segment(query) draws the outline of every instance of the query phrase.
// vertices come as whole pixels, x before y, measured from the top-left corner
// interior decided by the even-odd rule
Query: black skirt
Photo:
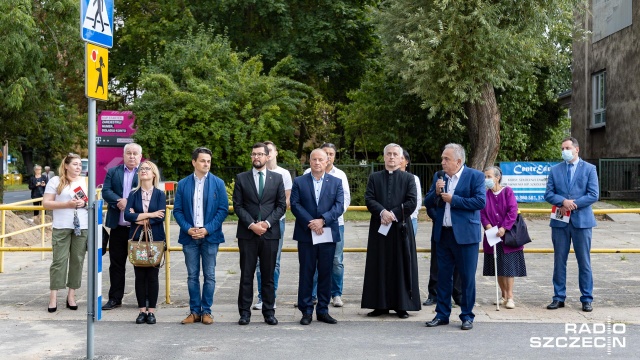
[[[501,241],[496,246],[497,260],[498,276],[513,277],[526,277],[526,267],[523,250],[506,254],[505,255]],[[483,276],[495,276],[494,262],[494,258],[493,254],[484,253]]]

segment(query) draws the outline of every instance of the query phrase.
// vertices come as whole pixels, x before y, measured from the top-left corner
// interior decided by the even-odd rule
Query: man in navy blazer
[[[340,242],[339,224],[338,220],[344,211],[344,194],[341,180],[325,172],[328,159],[327,154],[323,149],[314,149],[310,155],[311,172],[294,179],[290,200],[291,209],[296,218],[293,239],[298,242],[298,254],[300,266],[298,296],[298,308],[302,313],[301,325],[307,325],[311,324],[314,307],[312,300],[313,279],[316,268],[318,273],[317,292],[318,302],[316,308],[317,320],[335,325],[337,321],[327,313],[331,294],[332,269],[336,243]],[[332,237],[326,242],[314,242],[314,237],[317,238],[329,231]]]
[[[570,212],[569,222],[551,218],[550,223],[552,231],[552,240],[554,248],[554,268],[553,277],[554,295],[552,301],[546,308],[553,310],[563,307],[566,296],[566,264],[572,241],[578,265],[579,273],[579,287],[582,295],[580,299],[583,311],[588,312],[592,311],[593,289],[592,269],[590,263],[590,255],[592,228],[597,225],[591,205],[599,199],[599,188],[597,174],[595,166],[586,162],[579,158],[579,145],[577,139],[567,136],[562,143],[562,154],[563,162],[552,167],[548,179],[545,194],[545,200],[551,204],[557,206],[563,213]]]
[[[108,301],[102,306],[102,310],[110,310],[121,306],[124,294],[126,267],[128,252],[128,243],[130,228],[130,223],[124,219],[124,213],[130,191],[138,185],[138,177],[137,170],[142,157],[142,147],[135,143],[128,143],[123,150],[123,156],[124,164],[116,166],[108,170],[102,190],[102,197],[108,205],[106,221],[106,226],[110,228],[109,241],[109,255],[110,261],[109,272],[110,286],[108,294]]]
[[[476,295],[475,276],[478,259],[478,245],[482,238],[480,214],[486,203],[484,176],[482,172],[465,166],[465,151],[461,145],[452,143],[445,146],[441,162],[444,173],[439,172],[434,175],[432,186],[424,200],[426,208],[436,208],[433,236],[437,246],[438,275],[436,317],[426,324],[428,328],[448,324],[451,311],[451,298],[453,286],[453,273],[454,267],[458,269],[460,276],[462,293],[460,306],[461,312],[462,330],[469,330],[473,328],[474,315],[473,310]]]
[[[188,288],[190,300],[190,314],[180,323],[187,324],[198,322],[208,325],[213,324],[213,317],[211,311],[215,286],[215,268],[219,244],[225,242],[222,230],[222,224],[228,214],[228,199],[225,186],[223,181],[209,172],[211,164],[212,151],[200,146],[192,152],[192,164],[194,168],[194,174],[186,177],[179,181],[175,195],[174,216],[180,228],[178,243],[182,244],[188,275]],[[200,265],[201,261],[204,278],[204,283],[201,291],[200,284]]]

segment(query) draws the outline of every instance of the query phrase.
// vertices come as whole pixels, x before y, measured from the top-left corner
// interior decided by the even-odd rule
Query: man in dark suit
[[[338,220],[344,211],[344,194],[341,180],[325,172],[327,161],[327,153],[321,149],[316,149],[311,152],[310,159],[311,172],[294,179],[290,200],[292,211],[296,218],[293,237],[298,243],[298,254],[300,266],[298,296],[298,308],[302,313],[300,324],[307,325],[311,324],[314,307],[312,299],[313,279],[316,268],[318,273],[317,292],[318,302],[316,308],[317,320],[331,324],[337,324],[336,320],[328,314],[328,306],[331,295],[331,277],[336,243],[340,241],[339,224]]]
[[[432,321],[425,323],[429,327],[448,324],[451,311],[451,299],[453,284],[453,268],[457,268],[460,274],[462,291],[460,317],[463,331],[473,329],[474,314],[473,310],[476,295],[475,276],[478,259],[478,245],[482,238],[480,210],[484,208],[486,203],[484,176],[482,172],[465,166],[465,150],[460,144],[447,144],[441,156],[444,176],[438,173],[434,174],[433,183],[425,199],[425,205],[436,209],[436,217],[434,223],[434,238],[437,243],[438,274],[436,316]]]
[[[599,196],[598,178],[595,166],[579,158],[579,145],[577,139],[569,136],[562,141],[562,154],[563,162],[552,167],[548,179],[545,195],[545,200],[551,204],[557,206],[563,213],[570,212],[569,222],[556,219],[550,220],[554,250],[554,269],[553,276],[554,296],[547,309],[554,310],[564,306],[566,295],[566,264],[572,241],[577,261],[579,273],[579,286],[581,293],[582,310],[586,312],[592,312],[593,288],[593,280],[590,262],[590,254],[592,230],[596,223],[592,208],[592,204],[598,200]]]
[[[126,266],[128,253],[128,243],[130,228],[130,223],[124,220],[124,212],[130,191],[138,185],[137,169],[142,157],[142,147],[135,143],[130,143],[124,146],[124,165],[119,165],[108,170],[102,190],[102,197],[108,205],[106,221],[106,227],[110,227],[109,242],[109,252],[110,264],[109,269],[110,287],[108,295],[108,301],[102,306],[102,310],[110,310],[121,306],[124,294]]]
[[[253,290],[254,273],[256,269],[256,263],[259,258],[262,290],[262,312],[266,323],[275,326],[278,322],[274,315],[275,291],[274,273],[276,264],[280,235],[280,219],[286,211],[286,197],[282,175],[265,169],[270,151],[265,143],[256,143],[252,149],[251,155],[253,170],[237,174],[233,195],[233,202],[234,210],[238,217],[237,235],[240,257],[241,278],[238,297],[238,307],[240,315],[239,325],[248,325],[250,321]]]
[[[188,176],[179,181],[175,195],[174,216],[180,229],[178,242],[182,245],[188,276],[188,289],[190,301],[190,314],[180,323],[187,324],[201,322],[206,325],[210,325],[214,322],[211,310],[213,303],[215,284],[215,268],[219,244],[225,242],[222,230],[222,224],[228,214],[228,199],[225,186],[223,181],[209,172],[211,164],[212,152],[208,148],[200,147],[194,150],[192,154],[192,164],[194,168],[194,174]],[[200,264],[202,264],[202,271],[204,278],[204,283],[201,290],[200,286]]]

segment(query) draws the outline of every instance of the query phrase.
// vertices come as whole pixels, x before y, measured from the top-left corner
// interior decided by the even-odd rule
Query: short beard
[[[263,167],[264,167],[265,164],[261,163],[260,164],[258,167],[256,164],[256,162],[253,162],[252,164],[254,168],[259,169]]]

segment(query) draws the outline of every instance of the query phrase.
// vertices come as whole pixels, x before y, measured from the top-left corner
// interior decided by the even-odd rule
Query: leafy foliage
[[[165,176],[170,179],[176,179],[193,171],[189,158],[192,150],[199,146],[207,146],[213,151],[213,166],[250,166],[249,150],[254,143],[269,138],[283,149],[291,149],[294,131],[293,122],[304,101],[311,101],[315,95],[313,89],[290,79],[262,74],[262,64],[257,57],[247,58],[243,54],[232,51],[228,39],[221,36],[215,36],[210,32],[201,30],[194,34],[189,33],[185,38],[167,44],[165,53],[144,69],[141,84],[142,94],[131,107],[136,114],[137,133],[134,137],[164,169]],[[279,153],[287,157],[286,150]]]
[[[305,1],[279,0],[221,0],[213,2],[204,0],[195,0],[190,10],[199,23],[212,26],[217,33],[223,33],[228,36],[232,46],[251,55],[260,55],[268,71],[277,65],[284,58],[291,57],[286,68],[281,68],[280,73],[313,87],[331,102],[345,100],[346,91],[357,87],[361,77],[364,73],[367,59],[373,50],[375,41],[373,34],[374,29],[365,6],[377,2],[372,0],[327,0]]]
[[[86,129],[79,114],[80,105],[83,98],[83,58],[82,43],[78,41],[79,3],[69,0],[61,0],[53,2],[33,2],[26,0],[8,0],[0,3],[0,142],[9,141],[12,148],[20,150],[24,161],[25,170],[29,172],[34,161],[51,164],[63,153],[68,152],[75,144],[83,145],[81,137]]]

